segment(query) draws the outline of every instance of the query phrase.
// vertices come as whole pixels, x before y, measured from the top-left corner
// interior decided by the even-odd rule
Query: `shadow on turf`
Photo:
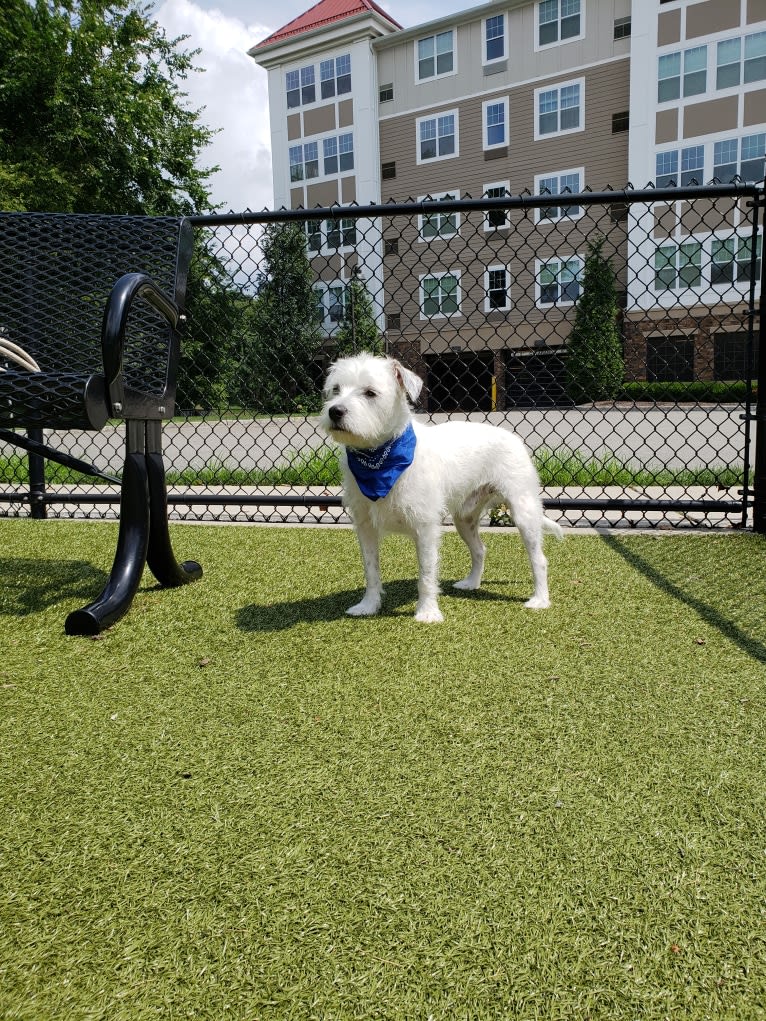
[[[2,581],[0,588],[0,616],[24,616],[38,612],[67,598],[89,599],[105,585],[107,575],[87,562],[5,557],[0,557],[0,577]]]
[[[656,565],[638,554],[631,546],[630,541],[626,542],[619,537],[609,534],[602,534],[603,541],[630,565],[641,573],[659,589],[693,609],[706,623],[715,628],[725,637],[758,662],[766,663],[766,642],[748,632],[739,624],[723,614],[714,604],[715,594],[714,581],[710,588],[710,599],[706,601],[683,587],[680,581],[673,580],[670,576],[672,564]],[[748,605],[748,599],[757,601],[759,596],[749,588],[747,579],[743,579],[742,605]]]
[[[244,632],[262,632],[281,631],[301,623],[328,622],[343,619],[349,621],[354,619],[346,615],[347,608],[360,601],[363,592],[360,588],[317,597],[271,604],[250,604],[239,609],[236,614],[236,626]],[[417,582],[413,579],[391,581],[384,584],[385,593],[380,617],[395,616],[410,617],[414,612],[414,605],[417,598]],[[476,591],[453,590],[451,581],[443,581],[442,586],[444,601],[454,598],[493,602],[524,603],[524,597],[482,590]],[[505,584],[498,582],[489,582],[495,585]]]

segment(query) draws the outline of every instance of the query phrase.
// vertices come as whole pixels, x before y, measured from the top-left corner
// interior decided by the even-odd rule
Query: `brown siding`
[[[721,2],[721,0],[705,0],[705,2],[693,4],[688,4],[686,16],[686,38],[691,39],[727,30],[738,27],[740,22],[739,2]]]
[[[338,103],[338,127],[343,128],[349,127],[353,125],[353,100],[348,99]]]
[[[321,106],[315,109],[306,110],[303,115],[304,135],[306,137],[334,130],[336,126],[335,109],[335,104],[330,104],[325,106]]]
[[[757,22],[766,20],[766,0],[748,0],[746,14],[747,24],[753,24]]]
[[[677,140],[678,138],[678,109],[659,111],[656,115],[656,144],[662,144]]]
[[[722,131],[736,129],[738,121],[738,96],[732,96],[686,106],[683,119],[683,138],[690,138]]]
[[[300,114],[294,114],[287,117],[288,140],[293,141],[299,139],[301,136],[301,118]]]
[[[658,20],[658,29],[657,42],[660,47],[667,45],[671,45],[680,42],[681,34],[681,10],[660,13]]]
[[[744,97],[744,115],[743,122],[744,126],[759,125],[763,123],[766,118],[766,90],[760,90],[752,92],[746,93]]]

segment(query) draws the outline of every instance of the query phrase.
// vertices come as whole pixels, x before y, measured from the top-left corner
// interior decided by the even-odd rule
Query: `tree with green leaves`
[[[570,398],[577,403],[616,399],[621,389],[624,377],[624,360],[618,322],[618,308],[614,273],[610,260],[603,254],[604,238],[598,238],[589,243],[582,280],[582,289],[577,305],[575,319],[567,346],[567,391]]]
[[[200,124],[199,113],[184,104],[183,80],[194,67],[195,54],[180,47],[185,37],[170,40],[150,15],[151,8],[130,0],[4,0],[0,8],[0,208],[15,210],[147,214],[187,214],[211,208],[208,180],[216,168],[200,169],[197,159],[212,137],[212,131]]]
[[[323,340],[321,306],[314,285],[314,275],[307,253],[306,236],[301,224],[290,222],[265,225],[261,242],[263,258],[260,283],[248,317],[248,338],[239,375],[239,401],[256,411],[274,413],[300,413],[318,408],[317,367]]]
[[[374,315],[372,299],[359,272],[353,272],[345,290],[343,316],[339,327],[333,337],[337,356],[353,355],[361,351],[366,351],[378,355],[383,354],[384,348],[383,340]]]

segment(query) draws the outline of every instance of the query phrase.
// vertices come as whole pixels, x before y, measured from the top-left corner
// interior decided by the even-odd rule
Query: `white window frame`
[[[551,86],[547,85],[534,90],[534,137],[535,141],[555,138],[584,131],[585,127],[585,77],[557,83]],[[561,117],[561,96],[562,90],[575,87],[579,87],[579,124],[575,127],[562,129],[560,125]],[[540,102],[543,95],[554,91],[558,93],[556,110],[559,126],[556,131],[541,133],[540,128]]]
[[[416,165],[429,164],[458,157],[460,153],[459,140],[459,112],[458,108],[428,114],[415,120],[416,135]],[[434,157],[421,158],[421,124],[430,121],[437,121],[437,150],[439,137],[438,132],[438,119],[444,117],[454,117],[454,135],[455,143],[453,152],[443,155],[436,154]]]
[[[501,197],[499,196],[488,196],[487,193],[491,190],[496,190],[503,189],[505,198],[510,196],[510,181],[506,180],[505,181],[491,182],[483,186],[483,197]],[[508,210],[503,210],[504,220],[503,224],[494,225],[489,222],[491,211],[486,212],[484,220],[484,231],[491,233],[501,230],[508,229]]]
[[[340,279],[329,281],[320,281],[314,284],[313,289],[319,296],[322,313],[322,328],[328,336],[332,335],[341,325],[346,310],[345,305],[348,292],[348,282]],[[342,310],[340,318],[332,318],[333,301],[331,295],[331,289],[341,289],[339,304]]]
[[[535,259],[535,303],[537,307],[545,309],[554,308],[572,308],[577,301],[559,299],[551,302],[542,300],[542,291],[541,274],[544,268],[554,263],[559,264],[555,279],[560,292],[561,286],[559,278],[563,265],[575,262],[580,263],[576,276],[579,285],[578,298],[582,295],[582,275],[584,268],[584,259],[582,255],[576,253],[568,256],[553,256],[548,259]]]
[[[555,171],[536,175],[534,179],[534,193],[537,197],[542,194],[541,185],[543,181],[552,178],[556,178],[558,182],[558,190],[551,195],[561,194],[561,179],[577,175],[579,182],[578,188],[573,194],[582,191],[584,185],[585,173],[584,166],[560,171]],[[574,221],[582,217],[585,211],[582,206],[577,206],[574,214],[561,211],[568,208],[559,204],[547,208],[555,208],[558,213],[554,216],[543,216],[543,207],[536,207],[535,212],[535,222],[544,224],[548,223],[553,224],[565,219]]]
[[[508,19],[506,13],[500,13],[482,19],[482,62],[484,66],[488,66],[508,58]],[[491,19],[498,18],[502,19],[503,33],[502,32],[503,46],[503,51],[501,55],[492,58],[488,57],[487,52],[488,41],[487,34],[487,22]]]
[[[489,151],[508,147],[510,143],[509,132],[509,96],[502,96],[486,100],[482,104],[482,118],[483,150]],[[497,107],[503,107],[503,117],[504,137],[501,142],[490,143],[489,138],[488,111],[490,107]]]
[[[512,307],[511,292],[511,279],[509,266],[505,264],[493,264],[487,266],[484,272],[484,309],[485,313],[496,312],[506,312],[510,311]],[[494,272],[499,272],[501,271],[505,273],[505,300],[502,306],[492,306],[490,299],[490,274]]]
[[[462,303],[461,270],[444,270],[419,275],[419,319],[426,322],[462,316]],[[447,277],[455,278],[457,284],[455,293],[456,311],[449,313],[440,311],[432,315],[424,313],[425,298],[424,281],[433,279],[441,280]],[[440,310],[444,299],[440,298],[439,302]]]
[[[548,43],[540,44],[540,14],[541,0],[536,0],[534,7],[534,51],[539,52],[580,40],[585,38],[586,29],[585,20],[586,0],[580,0],[579,16],[580,20],[580,31],[578,35],[570,37],[564,40],[561,39],[561,22],[562,18],[561,9],[562,0],[558,0],[558,12],[557,16],[558,38]]]
[[[422,84],[457,74],[457,30],[454,26],[428,35],[423,35],[414,40],[413,46],[414,60],[414,80],[416,85]],[[438,54],[436,47],[436,41],[439,36],[447,35],[449,33],[452,37],[452,67],[447,71],[438,72],[437,67]],[[434,42],[434,74],[420,77],[420,60],[419,49],[420,43],[431,38]]]
[[[436,240],[450,239],[460,234],[460,216],[459,212],[444,213],[438,212],[425,217],[421,212],[418,216],[418,241],[428,244]],[[417,202],[429,201],[456,200],[460,198],[460,191],[456,189],[441,193],[425,195],[417,197]],[[426,223],[435,217],[437,221],[435,233],[430,237],[425,235]],[[454,229],[443,229],[450,220],[454,225]]]
[[[676,296],[689,292],[697,293],[708,286],[709,273],[705,271],[709,260],[706,247],[701,239],[691,235],[680,239],[673,238],[659,241],[654,245],[654,257],[652,261],[653,275],[652,289],[655,296],[670,293]],[[666,258],[666,268],[672,270],[675,282],[670,286],[657,286],[658,275],[664,268],[658,265],[657,257],[664,249],[673,249],[673,258],[672,263]],[[693,283],[684,283],[681,276],[687,266],[693,266],[697,272],[698,279]],[[699,256],[699,262],[682,262],[681,257],[684,249],[695,249]]]

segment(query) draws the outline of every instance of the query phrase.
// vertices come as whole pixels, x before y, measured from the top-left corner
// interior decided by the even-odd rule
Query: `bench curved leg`
[[[147,459],[150,511],[150,534],[147,558],[150,569],[160,584],[167,587],[177,587],[199,579],[203,573],[201,565],[195,561],[178,562],[173,551],[168,526],[167,494],[164,463],[161,451],[150,449]]]
[[[123,472],[120,506],[120,520],[117,547],[113,564],[107,584],[97,599],[81,609],[70,613],[66,620],[65,630],[68,635],[94,635],[118,621],[128,610],[140,583],[147,557],[150,529],[148,473],[145,456],[141,453],[130,452],[126,456]]]

